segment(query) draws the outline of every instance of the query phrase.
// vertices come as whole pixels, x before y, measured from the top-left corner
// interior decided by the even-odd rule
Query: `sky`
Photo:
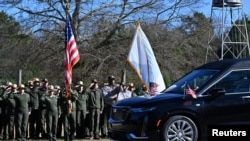
[[[205,3],[209,3],[207,5],[201,8],[200,12],[204,13],[206,16],[210,17],[211,13],[212,3],[213,0],[203,0],[207,2]],[[250,18],[250,7],[249,9],[250,5],[250,0],[241,0],[243,5],[242,4],[242,9],[245,14]],[[234,0],[237,1],[239,0]]]

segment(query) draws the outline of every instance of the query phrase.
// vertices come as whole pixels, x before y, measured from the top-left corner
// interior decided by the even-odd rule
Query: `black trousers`
[[[47,131],[49,139],[49,140],[54,141],[56,141],[57,137],[57,130],[58,116],[58,112],[48,112],[47,115],[46,122],[47,122],[46,126],[47,124],[46,128],[47,126]]]
[[[32,109],[31,112],[29,120],[29,135],[31,139],[34,139],[39,137],[40,128],[39,119],[40,121],[39,110],[37,109]]]
[[[76,113],[76,135],[78,138],[82,138],[88,135],[89,133],[89,124],[88,126],[89,120],[86,118],[88,117],[86,111],[84,110],[77,110]]]
[[[26,134],[29,117],[29,113],[28,112],[26,113],[19,112],[17,113],[16,114],[16,135],[17,141],[25,141],[26,139]]]
[[[14,139],[14,131],[15,127],[14,129],[15,125],[15,114],[9,114],[8,117],[9,115],[8,120],[8,131],[9,139]]]
[[[64,113],[62,114],[63,118],[64,132],[64,141],[73,141],[74,139],[74,135],[76,131],[76,113],[77,112],[73,111],[70,113]]]
[[[92,137],[95,136],[99,136],[99,128],[100,116],[101,112],[100,114],[100,109],[91,109],[89,110],[90,122],[90,134]]]
[[[100,116],[100,126],[99,124],[100,128],[100,131],[102,136],[105,137],[108,135],[108,119],[107,110],[107,106],[105,106],[101,115]]]
[[[46,115],[47,111],[46,108],[43,108],[39,109],[39,131],[42,135],[42,138],[45,138],[43,139],[47,138],[46,125]]]

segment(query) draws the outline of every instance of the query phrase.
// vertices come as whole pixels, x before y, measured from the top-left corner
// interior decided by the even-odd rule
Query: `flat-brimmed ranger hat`
[[[131,83],[126,84],[130,87],[134,87],[134,85],[131,81]]]
[[[45,77],[42,81],[42,82],[47,83],[48,81],[47,77],[46,79]]]
[[[20,84],[18,88],[19,89],[25,89],[25,85],[24,84]]]
[[[76,87],[83,86],[83,81],[78,81],[76,85],[74,86]]]
[[[55,89],[58,90],[62,89],[61,88],[59,85],[55,85]]]
[[[12,87],[13,89],[17,89],[18,88],[17,84],[13,84]]]
[[[115,80],[115,76],[112,75],[108,77],[108,80]]]
[[[48,91],[54,91],[55,90],[53,85],[49,85],[48,87]]]
[[[93,83],[98,83],[97,79],[93,79],[92,82]]]
[[[34,77],[33,82],[40,82],[39,78],[35,78]]]
[[[12,82],[8,82],[7,81],[6,86],[11,87],[13,85]]]

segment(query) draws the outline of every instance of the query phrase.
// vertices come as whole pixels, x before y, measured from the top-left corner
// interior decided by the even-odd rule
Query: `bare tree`
[[[176,21],[189,11],[192,11],[203,0],[132,0],[134,1],[126,0],[101,0],[97,1],[93,0],[25,0],[3,0],[0,4],[3,7],[8,9],[20,22],[37,35],[39,35],[43,32],[48,32],[62,38],[62,34],[66,13],[66,8],[65,3],[70,4],[69,13],[72,17],[72,25],[77,41],[88,43],[90,39],[98,37],[94,46],[100,48],[111,43],[110,41],[118,31],[127,26],[125,25],[131,24],[135,25],[135,21],[142,20],[157,24],[164,24],[169,25],[171,22]]]
[[[92,0],[5,0],[0,2],[0,7],[5,10],[14,17],[25,29],[28,35],[33,35],[33,44],[22,49],[23,56],[22,65],[26,69],[34,71],[37,76],[58,77],[63,78],[64,67],[63,69],[64,31],[67,7],[69,3],[69,14],[72,18],[72,25],[73,29],[81,55],[81,59],[74,69],[74,77],[81,78],[96,77],[104,81],[106,77],[111,71],[115,76],[119,75],[121,70],[124,66],[124,62],[126,58],[137,21],[143,22],[142,26],[149,36],[156,54],[162,56],[158,56],[161,67],[165,69],[167,64],[164,57],[169,57],[169,43],[176,43],[178,39],[175,38],[171,35],[179,32],[169,32],[169,29],[173,30],[175,23],[188,14],[192,13],[202,2],[202,0],[100,0],[96,1]],[[172,44],[174,52],[176,44]],[[46,68],[50,68],[50,72],[47,71]],[[52,70],[58,73],[51,73]],[[32,46],[32,50],[27,49]]]

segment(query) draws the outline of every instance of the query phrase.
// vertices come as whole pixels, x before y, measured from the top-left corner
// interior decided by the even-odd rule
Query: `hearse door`
[[[232,71],[223,77],[224,78],[220,80],[209,90],[216,90],[216,89],[221,91],[221,95],[219,91],[218,94],[213,95],[207,99],[205,100],[206,105],[211,107],[207,108],[206,109],[206,113],[207,117],[209,116],[211,120],[206,122],[214,124],[215,121],[219,123],[215,123],[217,124],[249,124],[250,122],[250,70],[234,70],[236,71]]]

